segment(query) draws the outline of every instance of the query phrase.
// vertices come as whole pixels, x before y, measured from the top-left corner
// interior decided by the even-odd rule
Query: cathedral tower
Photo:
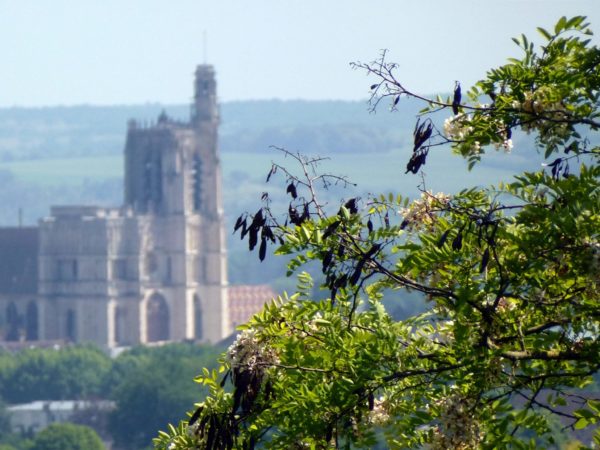
[[[214,69],[202,64],[196,69],[194,98],[189,122],[174,121],[163,112],[154,124],[142,125],[130,120],[125,145],[124,207],[108,209],[93,207],[55,207],[51,216],[40,222],[40,276],[41,312],[45,318],[40,328],[45,339],[66,339],[76,341],[92,341],[107,347],[189,339],[216,342],[230,334],[227,292],[227,274],[223,210],[221,194],[221,171],[217,142],[219,120]]]
[[[170,315],[169,339],[196,338],[215,342],[228,334],[226,255],[221,187],[221,170],[217,144],[219,121],[214,68],[208,65],[200,65],[195,72],[194,96],[189,123],[182,123],[171,119],[163,112],[151,127],[141,127],[134,122],[130,122],[125,151],[125,206],[139,216],[152,223],[150,232],[142,258],[155,258],[164,269],[168,285],[159,287],[151,282],[141,284],[142,297],[159,290],[163,292]],[[145,328],[149,329],[152,325],[147,323]]]

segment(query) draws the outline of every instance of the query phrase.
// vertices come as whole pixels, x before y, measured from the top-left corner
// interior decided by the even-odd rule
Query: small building
[[[53,423],[77,422],[78,416],[87,415],[87,423],[94,422],[94,418],[100,422],[99,418],[94,416],[105,416],[116,407],[115,402],[106,400],[92,401],[82,401],[65,400],[61,401],[35,401],[30,403],[13,405],[6,408],[10,416],[11,426],[13,432],[27,434],[36,433]]]

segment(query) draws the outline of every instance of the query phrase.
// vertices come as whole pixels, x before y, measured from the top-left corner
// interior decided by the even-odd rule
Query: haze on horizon
[[[204,0],[179,0],[173,3],[154,0],[107,0],[99,1],[41,0],[34,1],[0,0],[0,53],[3,59],[0,74],[0,107],[91,104],[186,103],[190,101],[192,76],[195,66],[205,60],[216,67],[221,101],[260,99],[324,99],[355,100],[367,97],[369,82],[363,74],[348,67],[351,61],[372,61],[383,48],[389,49],[389,59],[399,63],[402,79],[406,86],[421,93],[448,92],[453,86],[453,79],[468,87],[488,70],[519,51],[509,38],[523,33],[537,38],[536,26],[551,27],[560,16],[586,15],[600,35],[600,2],[596,0],[406,0],[344,0],[272,0],[212,2]]]

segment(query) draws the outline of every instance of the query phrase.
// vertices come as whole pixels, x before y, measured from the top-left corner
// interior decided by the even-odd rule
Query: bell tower
[[[165,298],[164,307],[169,317],[169,339],[176,340],[194,338],[215,343],[229,334],[226,250],[221,184],[221,169],[218,148],[219,111],[217,101],[215,71],[211,65],[199,65],[195,72],[194,95],[189,122],[175,121],[162,112],[155,123],[142,125],[130,121],[125,152],[125,206],[150,233],[139,233],[148,242],[140,247],[140,260],[154,261],[154,271],[146,270],[146,265],[142,264],[140,289],[145,303],[152,295],[159,294]],[[147,324],[154,323],[148,318]]]
[[[192,106],[192,125],[198,126],[199,123],[208,121],[216,123],[218,126],[219,119],[216,90],[216,84],[214,68],[210,65],[203,64],[198,66],[195,72],[194,95],[194,102]]]

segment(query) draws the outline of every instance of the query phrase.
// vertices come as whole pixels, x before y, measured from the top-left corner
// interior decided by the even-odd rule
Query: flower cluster
[[[265,367],[271,366],[279,362],[276,352],[271,348],[266,345],[257,336],[256,330],[250,328],[242,331],[237,337],[234,343],[227,349],[226,357],[230,364],[232,369],[236,369],[252,371],[261,370]]]
[[[446,119],[444,123],[444,132],[446,137],[451,141],[462,142],[466,141],[474,132],[474,128],[472,124],[473,118],[471,115],[461,113]],[[497,136],[500,138],[500,141],[494,143],[497,150],[501,148],[509,154],[513,147],[512,139],[509,138],[507,129],[503,122],[494,119],[487,116],[479,116],[480,119],[486,119],[491,122],[491,126],[495,127]],[[471,144],[470,153],[475,154],[482,154],[482,146],[481,141],[475,141]],[[489,105],[480,105],[480,107],[485,109]]]
[[[471,124],[472,116],[464,113],[461,113],[454,116],[447,118],[444,123],[444,132],[447,138],[454,141],[463,141],[473,130]]]
[[[437,220],[436,213],[446,208],[450,201],[451,197],[443,193],[438,193],[434,194],[429,191],[421,193],[421,199],[413,201],[407,208],[402,208],[398,211],[403,218],[402,227],[412,229],[418,228],[423,225],[430,227],[434,226]]]
[[[434,434],[431,449],[435,450],[458,449],[463,450],[479,448],[483,436],[477,421],[472,415],[473,405],[472,400],[458,394],[454,394],[440,401],[438,404],[442,411],[439,419],[440,423],[434,430]]]
[[[529,134],[532,130],[536,129],[543,133],[551,131],[553,135],[566,137],[569,133],[569,125],[568,121],[570,114],[562,99],[565,97],[560,95],[546,87],[542,87],[536,90],[524,93],[522,101],[515,100],[511,103],[514,109],[523,113],[523,117],[521,121],[521,128]]]
[[[388,400],[384,397],[379,398],[374,400],[373,409],[370,411],[367,419],[369,423],[373,425],[380,426],[385,425],[390,419]]]

